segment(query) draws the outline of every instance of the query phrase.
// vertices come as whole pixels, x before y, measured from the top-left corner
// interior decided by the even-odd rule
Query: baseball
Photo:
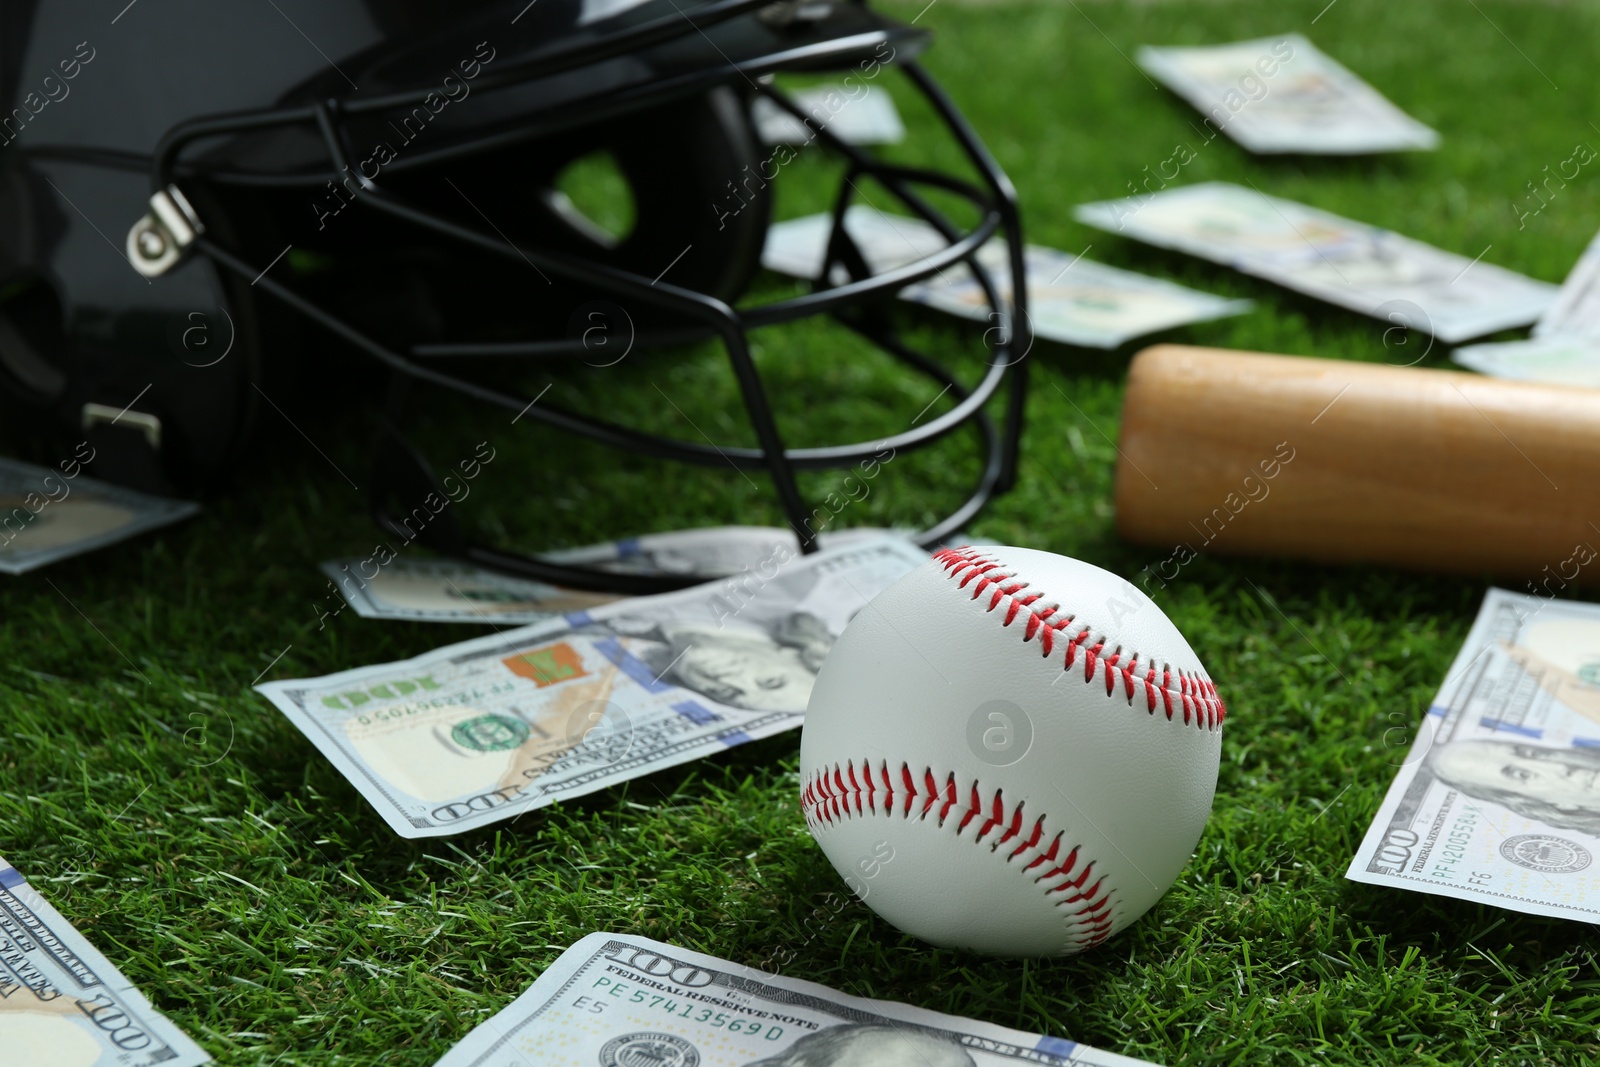
[[[1002,956],[1066,956],[1094,947],[1137,919],[1161,897],[1190,858],[1209,814],[1218,772],[1224,704],[1192,649],[1165,614],[1134,585],[1100,568],[1046,551],[986,546],[944,550],[877,596],[850,622],[821,668],[810,698],[801,741],[801,804],[812,836],[858,897],[895,927],[937,945]]]

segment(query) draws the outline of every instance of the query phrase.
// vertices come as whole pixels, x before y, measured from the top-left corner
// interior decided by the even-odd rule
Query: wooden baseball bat
[[[1371,562],[1408,568],[1529,579],[1550,595],[1571,583],[1600,585],[1600,390],[1519,382],[1448,371],[1161,344],[1138,353],[1130,367],[1120,439],[1115,491],[1117,527],[1124,539],[1169,550],[1169,558],[1148,568],[1159,582],[1166,583],[1197,552],[1290,557],[1326,562]]]

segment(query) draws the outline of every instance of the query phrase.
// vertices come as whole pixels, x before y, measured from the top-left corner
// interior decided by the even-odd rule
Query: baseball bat
[[[1117,530],[1127,541],[1169,549],[1170,557],[1147,568],[1164,585],[1197,552],[1301,558],[1319,562],[1367,562],[1405,568],[1515,578],[1552,595],[1570,583],[1600,585],[1600,390],[1511,381],[1458,372],[1161,344],[1139,352],[1131,363],[1121,430],[1115,492]]]

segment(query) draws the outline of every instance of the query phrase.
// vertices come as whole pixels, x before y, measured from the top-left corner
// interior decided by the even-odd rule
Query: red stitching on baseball
[[[972,842],[989,845],[992,854],[1023,835],[1027,824],[1022,802],[1010,806],[997,788],[986,804],[975,780],[965,801],[959,799],[953,771],[941,783],[931,767],[925,769],[920,783],[909,764],[900,765],[900,791],[905,798],[896,812],[895,784],[887,761],[881,761],[875,778],[870,759],[861,761],[859,781],[855,764],[853,760],[814,773],[801,790],[802,809],[811,830],[834,827],[850,818],[885,817],[926,821],[935,805],[940,806],[933,819],[939,829],[956,818],[955,834],[962,835],[975,820],[982,820]],[[1031,851],[1037,854],[1020,869],[1024,873],[1047,867],[1033,878],[1054,906],[1074,909],[1068,912],[1070,945],[1089,948],[1108,938],[1112,921],[1110,910],[1111,896],[1103,875],[1091,883],[1096,861],[1079,866],[1080,846],[1074,844],[1061,859],[1063,832],[1058,832],[1043,849],[1045,815],[1035,817],[1025,840],[1003,856],[1007,865]],[[985,840],[997,830],[1002,831],[992,842]],[[920,808],[913,817],[912,805],[920,800]]]
[[[1049,657],[1057,634],[1065,640],[1063,671],[1074,667],[1077,651],[1092,638],[1088,624],[1071,636],[1063,632],[1077,620],[1074,614],[1059,614],[1059,605],[1032,606],[1044,595],[1038,592],[1023,593],[1030,584],[1001,571],[999,563],[971,547],[942,549],[933,556],[944,568],[950,578],[959,578],[958,589],[973,584],[971,599],[975,600],[990,586],[996,587],[986,611],[994,611],[1003,600],[1010,600],[1000,625],[1009,628],[1019,615],[1027,613],[1023,643],[1039,638],[1042,656]],[[1101,640],[1084,648],[1084,683],[1093,683],[1097,666],[1102,667],[1108,696],[1114,694],[1119,675],[1130,707],[1140,686],[1145,690],[1148,714],[1156,713],[1158,694],[1167,719],[1172,721],[1175,710],[1181,710],[1183,722],[1205,729],[1218,729],[1226,718],[1226,707],[1211,681],[1181,668],[1176,670],[1176,690],[1171,666],[1163,665],[1158,685],[1154,664],[1141,662],[1138,652],[1124,660],[1120,646],[1104,656],[1105,640]]]

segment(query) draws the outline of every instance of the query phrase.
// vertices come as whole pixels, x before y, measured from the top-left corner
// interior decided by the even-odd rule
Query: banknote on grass
[[[1250,151],[1257,153],[1355,154],[1436,148],[1440,137],[1435,131],[1414,119],[1357,76],[1298,34],[1282,35],[1204,47],[1141,47],[1136,54],[1137,64],[1200,111],[1208,123]]]
[[[1044,247],[1029,245],[1025,251],[1030,325],[1036,336],[1061,343],[1109,349],[1144,335],[1179,326],[1243,313],[1251,308],[1251,301],[1224,298]],[[881,274],[948,247],[941,233],[921,219],[885,214],[863,204],[848,208],[844,224],[873,274]],[[762,262],[769,269],[813,280],[822,272],[832,217],[821,214],[780,222],[769,229]],[[965,318],[984,322],[993,314],[982,286],[967,267],[959,265],[901,290],[900,298]],[[1002,301],[1009,304],[1012,292],[1007,243],[998,237],[981,248],[976,258],[991,272]]]
[[[1395,778],[1346,874],[1353,880],[1486,903],[1528,913],[1600,922],[1600,707],[1600,606],[1491,589],[1467,638],[1409,747],[1394,747]],[[1596,548],[1580,543],[1571,557],[1548,567],[1544,587],[1554,592],[1597,558]]]
[[[111,544],[192,516],[200,509],[195,503],[159,497],[96,481],[81,472],[86,456],[65,461],[57,471],[0,456],[0,573],[19,574]]]
[[[19,871],[0,858],[0,1064],[13,1067],[189,1067],[211,1061],[209,1056],[158,1011],[119,971],[30,886]]]
[[[1073,214],[1081,222],[1160,247],[1172,249],[1219,263],[1321,300],[1375,317],[1391,326],[1422,330],[1449,344],[1534,322],[1553,302],[1558,288],[1483,261],[1447,252],[1393,232],[1231,183],[1208,182],[1115,200],[1080,205]]]
[[[1600,234],[1596,234],[1564,282],[1555,301],[1535,325],[1531,333],[1535,338],[1582,337],[1600,340]]]
[[[330,584],[362,618],[469,623],[492,625],[522,625],[553,620],[619,600],[617,595],[566,588],[510,576],[454,560],[388,554],[336,559],[320,565]],[[798,540],[792,531],[776,527],[723,526],[665,532],[547,553],[543,559],[614,573],[665,575],[711,579],[747,573],[784,551],[798,552]],[[819,534],[821,548],[835,548],[880,539],[892,532],[881,528],[853,528]]]
[[[783,552],[798,552],[798,539],[792,530],[776,527],[742,525],[695,528],[664,532],[544,553],[541,558],[558,563],[579,565],[616,573],[697,576],[714,578],[738,575]],[[847,547],[896,535],[884,528],[855,527],[819,533],[816,540],[822,549]]]
[[[580,591],[512,577],[450,559],[396,556],[379,565],[372,556],[325,561],[320,568],[349,605],[363,618],[504,625],[521,625],[561,618],[570,612],[591,609],[619,598],[613,595]]]
[[[878,87],[862,86],[854,90],[847,86],[830,84],[789,92],[791,100],[821,126],[848,144],[865,145],[898,143],[904,139],[905,128],[889,93]],[[815,137],[805,124],[765,96],[756,96],[752,102],[751,113],[759,136],[765,145],[804,145]]]
[[[886,586],[927,559],[927,553],[900,538],[883,538],[803,557],[784,549],[747,574],[661,596],[634,598],[446,647],[409,660],[355,669],[320,678],[266,683],[256,688],[282,711],[357,788],[396,832],[409,839],[455,834],[799,726],[820,661],[851,617]]]
[[[1568,336],[1551,336],[1519,341],[1479,344],[1458,348],[1450,355],[1453,361],[1472,370],[1495,377],[1560,385],[1572,385],[1600,388],[1600,337]]]
[[[815,983],[766,973],[703,954],[632,935],[595,932],[570,947],[518,999],[476,1028],[437,1063],[436,1067],[796,1067],[1126,1067],[1146,1063],[1056,1037],[1028,1033],[893,1002],[857,998]]]
[[[1531,339],[1462,347],[1451,354],[1454,362],[1493,377],[1600,388],[1600,235],[1596,235],[1566,279],[1552,304],[1533,327]]]

